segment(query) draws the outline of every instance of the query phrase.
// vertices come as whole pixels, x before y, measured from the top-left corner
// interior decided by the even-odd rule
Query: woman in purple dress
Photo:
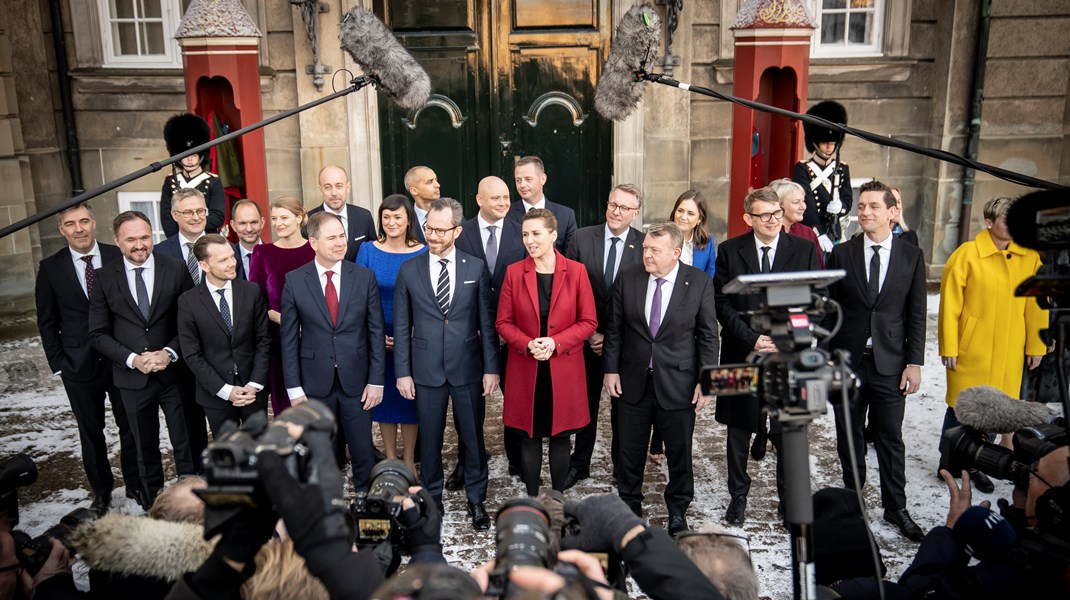
[[[302,234],[302,228],[307,220],[307,212],[302,202],[294,196],[285,195],[273,199],[270,208],[270,220],[276,236],[275,243],[257,245],[251,255],[249,279],[264,288],[268,301],[268,315],[273,339],[270,368],[270,396],[273,412],[276,416],[289,407],[290,403],[282,373],[279,334],[281,296],[287,273],[314,260],[315,252]]]
[[[393,310],[395,283],[401,263],[426,251],[426,247],[417,240],[415,228],[417,221],[413,206],[406,196],[394,194],[385,198],[379,207],[378,215],[379,223],[377,241],[362,244],[356,258],[357,263],[370,269],[374,272],[379,289],[386,327],[386,345],[387,349],[385,387],[382,402],[372,409],[372,419],[379,424],[380,432],[384,441],[384,451],[388,459],[396,459],[397,429],[400,424],[403,443],[403,459],[415,473],[415,447],[418,430],[415,403],[402,397],[397,388],[390,383],[395,381],[393,349]]]

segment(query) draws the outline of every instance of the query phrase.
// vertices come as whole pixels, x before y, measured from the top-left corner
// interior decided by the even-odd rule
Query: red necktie
[[[325,288],[325,297],[326,303],[333,325],[337,326],[338,314],[338,295],[332,279],[334,272],[330,271],[326,271],[327,281]]]

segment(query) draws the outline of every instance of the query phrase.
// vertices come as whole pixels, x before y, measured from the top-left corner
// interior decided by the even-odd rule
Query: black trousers
[[[181,364],[180,368],[184,371],[183,381],[180,385],[182,389],[183,409],[190,450],[194,460],[196,474],[203,474],[203,466],[201,460],[202,455],[208,443],[208,431],[205,413],[202,406],[196,401],[196,381],[192,374],[185,366]]]
[[[110,464],[108,444],[104,436],[106,403],[110,403],[112,412],[118,428],[120,439],[120,465],[125,485],[132,490],[144,490],[139,470],[137,444],[122,403],[119,389],[113,386],[109,374],[112,365],[105,362],[98,377],[89,382],[75,382],[61,377],[70,405],[78,427],[83,464],[90,488],[96,496],[107,497],[114,487],[114,479]]]
[[[335,440],[340,454],[344,455],[344,446],[348,446],[352,470],[354,491],[358,492],[367,491],[370,484],[370,474],[375,461],[372,438],[371,419],[371,411],[364,410],[359,396],[353,397],[346,394],[340,383],[336,368],[332,388],[326,396],[314,399],[324,402],[336,416],[339,432],[344,432],[344,438],[339,437]]]
[[[643,495],[642,488],[652,426],[656,423],[663,434],[669,474],[669,480],[664,493],[665,501],[670,515],[684,515],[694,497],[694,486],[692,460],[692,439],[695,422],[695,413],[693,407],[671,410],[660,407],[655,394],[652,374],[648,375],[644,392],[639,402],[634,404],[618,401],[620,441],[620,451],[618,469],[618,494],[636,514],[641,516]]]
[[[905,447],[902,436],[902,427],[906,400],[899,387],[901,375],[884,376],[878,373],[871,354],[864,354],[859,373],[861,388],[850,405],[851,421],[847,423],[842,405],[834,405],[836,419],[837,449],[843,471],[844,486],[850,489],[856,489],[856,485],[864,486],[866,480],[865,445],[863,438],[863,420],[868,409],[880,474],[881,499],[883,508],[889,510],[898,510],[906,507],[905,485]],[[858,469],[857,477],[851,472],[847,435],[851,436],[855,451],[854,456]]]
[[[569,467],[582,474],[589,474],[593,452],[597,438],[597,423],[603,388],[603,380],[604,374],[602,357],[596,354],[585,344],[584,355],[587,384],[587,395],[590,418],[589,424],[577,432]],[[611,445],[610,454],[612,465],[617,466],[619,450],[618,411],[616,398],[610,398]]]
[[[728,490],[731,498],[749,495],[751,479],[747,471],[747,467],[750,454],[752,434],[748,429],[729,426],[727,428],[726,455],[728,475]],[[782,503],[786,495],[783,481],[783,466],[780,453],[781,445],[781,435],[777,433],[770,433],[769,437],[777,451],[775,471],[776,475],[776,485],[779,499]],[[766,418],[763,412],[760,418]]]
[[[183,405],[183,385],[164,385],[155,375],[149,377],[146,386],[141,389],[120,389],[120,395],[136,444],[139,461],[139,473],[149,500],[153,501],[164,485],[159,433],[159,411],[163,412],[172,446],[176,470],[179,476],[196,474],[196,466],[190,449]]]

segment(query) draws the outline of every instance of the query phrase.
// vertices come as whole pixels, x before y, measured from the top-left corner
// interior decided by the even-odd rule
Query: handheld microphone
[[[660,42],[660,20],[654,7],[649,4],[638,4],[629,9],[622,18],[614,34],[611,53],[598,80],[595,95],[595,108],[605,118],[616,121],[624,120],[637,106],[645,89],[645,82],[636,76],[636,71],[642,71],[654,63]]]
[[[348,53],[364,72],[378,81],[378,87],[394,102],[403,108],[410,110],[417,110],[426,103],[431,93],[431,83],[427,73],[404,47],[397,40],[390,30],[373,13],[358,7],[351,10],[344,18],[339,36],[342,48]]]
[[[1052,415],[1044,404],[1017,400],[990,386],[972,386],[961,391],[954,408],[955,415],[961,423],[979,431],[990,433],[1008,433],[1017,431],[1022,428],[1033,427],[1050,423]]]
[[[1011,205],[1006,216],[1007,227],[1014,241],[1021,245],[1035,250],[1042,251],[1070,249],[1070,189],[1036,191],[1020,198]]]

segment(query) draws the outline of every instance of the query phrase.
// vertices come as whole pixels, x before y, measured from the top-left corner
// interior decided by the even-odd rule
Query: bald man
[[[426,243],[423,227],[426,221],[427,213],[432,202],[440,198],[440,184],[437,178],[437,174],[429,167],[420,165],[409,168],[404,178],[404,184],[407,191],[413,200],[418,222],[416,229],[416,236],[422,243]]]
[[[475,199],[480,210],[475,217],[464,222],[455,246],[461,251],[484,260],[491,283],[492,308],[496,314],[500,291],[508,266],[526,257],[527,253],[522,242],[521,227],[517,222],[505,218],[511,206],[509,187],[505,181],[495,176],[487,176],[480,181]],[[519,473],[519,451],[510,429],[506,429],[505,446],[510,467]],[[446,482],[446,489],[463,489],[463,471],[456,468]],[[499,362],[503,390],[507,347],[501,346],[499,353]],[[459,446],[459,456],[463,456],[464,448]]]
[[[346,233],[347,249],[344,260],[348,262],[354,261],[362,242],[375,240],[377,236],[373,217],[367,209],[349,203],[351,184],[345,169],[335,165],[328,165],[319,172],[319,190],[323,198],[323,204],[309,211],[309,216],[315,213],[324,211],[337,215],[341,220]]]

